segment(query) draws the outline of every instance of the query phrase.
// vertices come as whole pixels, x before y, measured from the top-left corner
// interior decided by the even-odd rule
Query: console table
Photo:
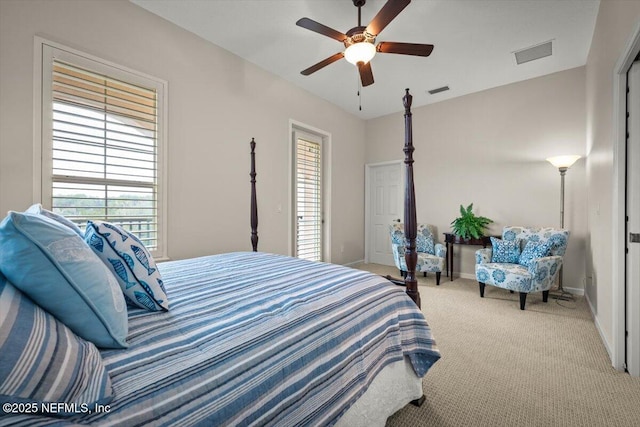
[[[459,236],[452,233],[444,233],[446,246],[447,251],[446,264],[447,275],[450,277],[450,281],[453,281],[453,257],[454,253],[453,249],[455,244],[470,245],[477,245],[482,246],[485,248],[491,244],[490,236],[484,236],[480,238],[474,238],[464,239]]]

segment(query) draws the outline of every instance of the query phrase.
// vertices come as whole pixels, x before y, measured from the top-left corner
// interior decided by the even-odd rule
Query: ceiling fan
[[[374,83],[373,75],[370,63],[376,52],[420,56],[426,57],[430,55],[434,46],[430,44],[424,44],[389,42],[380,42],[375,46],[375,39],[387,25],[409,4],[411,0],[389,0],[366,27],[361,25],[361,7],[365,5],[366,0],[352,0],[354,5],[358,8],[358,26],[350,29],[345,34],[305,17],[297,21],[296,25],[329,37],[343,43],[346,51],[337,53],[302,71],[301,74],[307,76],[344,57],[348,61],[357,66],[363,86],[368,86]]]

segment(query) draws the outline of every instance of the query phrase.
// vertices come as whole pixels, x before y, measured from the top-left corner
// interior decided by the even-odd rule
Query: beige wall
[[[0,212],[26,209],[33,201],[34,36],[38,35],[169,82],[168,156],[169,254],[173,259],[237,250],[250,250],[249,203],[249,140],[256,137],[260,249],[269,252],[288,253],[289,120],[294,120],[330,133],[332,138],[332,218],[331,225],[332,261],[340,264],[363,259],[363,204],[364,122],[328,103],[126,1],[0,0],[0,186]]]
[[[614,283],[612,264],[613,197],[612,192],[614,187],[613,100],[614,89],[613,85],[614,69],[629,38],[640,21],[640,1],[602,0],[600,6],[591,48],[586,67],[587,160],[586,171],[588,190],[589,251],[588,258],[593,263],[590,267],[593,278],[585,290],[596,317],[596,322],[610,352],[615,341],[613,336],[617,314],[613,297],[615,287],[619,287],[620,283]]]
[[[585,68],[580,67],[550,75],[500,87],[419,108],[413,109],[413,128],[417,209],[418,221],[436,225],[441,242],[443,232],[450,232],[450,223],[459,214],[459,206],[473,203],[476,213],[495,220],[490,231],[499,235],[504,225],[545,226],[559,226],[560,196],[560,173],[544,159],[550,156],[564,154],[585,154]],[[566,174],[565,225],[571,232],[565,263],[565,287],[582,290],[585,279],[586,193],[584,159],[580,159]],[[373,163],[403,158],[402,147],[403,124],[402,113],[368,121],[366,131],[367,138],[366,163]],[[477,247],[455,246],[455,269],[465,277],[474,278],[474,253]]]

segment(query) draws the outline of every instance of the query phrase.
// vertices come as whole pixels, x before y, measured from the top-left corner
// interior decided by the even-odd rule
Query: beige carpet
[[[452,282],[443,275],[440,286],[435,286],[435,275],[431,274],[426,278],[419,277],[422,308],[442,355],[422,381],[426,400],[420,408],[408,405],[389,419],[386,426],[640,426],[640,379],[614,370],[594,324],[586,300],[578,296],[575,302],[550,300],[543,304],[541,294],[529,294],[525,311],[519,310],[518,295],[487,285],[484,298],[480,299],[477,282],[458,278]],[[370,264],[356,266],[380,274],[398,275],[396,268]]]

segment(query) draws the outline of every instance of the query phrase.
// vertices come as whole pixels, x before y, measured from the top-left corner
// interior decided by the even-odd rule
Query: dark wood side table
[[[490,237],[492,236],[483,236],[480,238],[474,238],[464,239],[459,236],[452,233],[443,233],[445,237],[446,249],[447,249],[446,266],[447,274],[450,278],[450,281],[453,281],[453,259],[454,251],[453,253],[454,244],[471,245],[479,245],[485,248],[491,244]]]

